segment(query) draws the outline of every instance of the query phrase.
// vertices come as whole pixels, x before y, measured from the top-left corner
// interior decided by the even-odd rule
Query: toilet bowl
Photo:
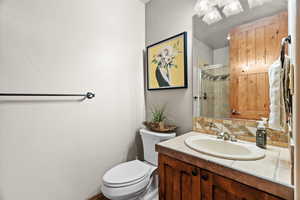
[[[157,168],[149,164],[142,162],[138,160],[134,160],[129,162],[123,163],[111,169],[103,176],[102,193],[108,198],[112,200],[128,200],[135,199],[143,193],[147,187],[150,181],[152,172]]]
[[[174,133],[167,133],[169,134],[158,133],[143,129],[141,129],[140,132],[142,138],[144,150],[144,162],[137,160],[122,163],[112,168],[105,173],[102,179],[102,185],[101,189],[104,196],[111,200],[132,200],[140,198],[143,196],[145,196],[149,189],[152,193],[158,189],[151,187],[152,182],[155,180],[153,174],[157,167],[157,162],[158,156],[155,150],[155,144],[175,137],[177,135]]]

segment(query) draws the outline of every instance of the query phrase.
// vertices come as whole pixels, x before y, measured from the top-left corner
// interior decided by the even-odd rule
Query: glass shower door
[[[199,89],[198,93],[199,105],[199,116],[211,118],[230,118],[229,91],[229,70],[228,66],[224,65],[213,65],[211,66],[207,66],[200,69],[198,74],[199,78],[198,89]]]

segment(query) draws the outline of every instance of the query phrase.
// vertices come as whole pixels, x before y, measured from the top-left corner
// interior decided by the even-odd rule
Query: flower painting
[[[166,89],[187,88],[187,66],[186,56],[186,34],[185,32],[178,35],[172,37],[148,47],[147,46],[148,70],[148,90]]]

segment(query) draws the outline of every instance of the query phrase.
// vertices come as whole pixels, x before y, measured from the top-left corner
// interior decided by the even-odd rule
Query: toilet
[[[157,193],[157,185],[154,180],[153,172],[157,169],[158,161],[158,155],[155,151],[155,144],[175,137],[177,135],[174,133],[159,133],[150,131],[145,129],[141,129],[140,134],[142,139],[144,152],[144,157],[145,161],[134,160],[128,162],[122,163],[112,168],[105,173],[102,179],[102,192],[105,197],[111,200],[132,200],[140,198],[147,195],[150,196],[150,190]],[[156,185],[155,188],[153,188],[153,185]]]

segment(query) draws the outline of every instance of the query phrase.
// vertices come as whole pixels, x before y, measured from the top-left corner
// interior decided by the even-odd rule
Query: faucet
[[[224,131],[220,130],[222,129],[217,128],[213,128],[211,129],[217,131],[217,139],[221,139],[225,141],[228,141],[229,140],[233,142],[237,142],[236,136],[232,135],[231,136],[228,132]]]
[[[229,133],[225,132],[221,132],[219,133],[218,133],[217,137],[218,139],[222,139],[226,141],[230,139],[231,139],[231,137]]]
[[[217,139],[223,139],[224,141],[228,141],[229,140],[233,142],[237,142],[237,140],[235,136],[233,135],[231,135],[227,132],[220,132],[219,134],[218,132]]]

